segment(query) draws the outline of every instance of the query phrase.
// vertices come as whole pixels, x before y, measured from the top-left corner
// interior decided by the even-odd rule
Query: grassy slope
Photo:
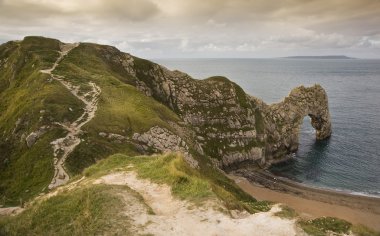
[[[0,186],[0,193],[3,199],[3,203],[17,203],[20,197],[25,200],[41,191],[48,183],[53,173],[49,142],[63,134],[56,130],[51,131],[32,148],[33,152],[25,147],[25,140],[20,140],[22,131],[16,139],[5,141],[12,131],[16,122],[20,117],[28,123],[23,133],[27,135],[41,126],[56,121],[72,121],[80,115],[82,104],[56,81],[47,82],[49,76],[39,73],[40,69],[49,68],[58,56],[59,42],[55,40],[35,37],[30,37],[21,42],[1,45],[8,50],[0,50],[0,55],[11,58],[19,69],[5,72],[1,84],[3,91],[0,96],[5,102],[0,105],[0,131],[7,131],[0,142],[0,149],[8,155],[2,157],[2,161],[7,163],[3,167],[4,173],[0,174],[5,181]],[[84,168],[113,153],[121,152],[130,155],[138,154],[133,146],[126,143],[118,144],[99,136],[99,132],[114,133],[130,136],[135,132],[143,132],[156,125],[172,129],[167,121],[178,121],[177,115],[167,107],[153,99],[144,95],[133,86],[135,78],[128,73],[115,59],[124,56],[117,49],[107,46],[86,43],[82,43],[70,52],[53,73],[65,76],[67,80],[74,84],[81,86],[81,90],[85,92],[88,88],[88,82],[94,81],[102,90],[95,118],[83,127],[82,142],[69,157],[66,162],[66,167],[71,175],[79,174]],[[145,67],[150,68],[154,64],[143,59],[135,58],[135,65],[139,72],[137,76],[148,84],[150,77],[141,72]],[[14,84],[8,85],[7,78],[14,74],[18,78]],[[40,110],[45,110],[42,121],[39,121]],[[31,53],[35,60],[24,59]],[[23,175],[16,177],[17,173],[27,173]],[[74,111],[69,113],[69,107]],[[34,165],[29,165],[31,159]],[[26,61],[19,65],[20,61]]]
[[[42,74],[38,70],[49,68],[58,56],[59,44],[57,40],[35,37],[29,37],[20,42],[8,43],[0,46],[0,59],[8,58],[7,66],[0,60],[0,101],[0,154],[0,174],[0,204],[18,204],[21,198],[24,202],[42,191],[49,183],[53,174],[53,157],[50,142],[54,139],[65,136],[61,128],[55,127],[46,134],[30,149],[26,147],[25,137],[43,125],[50,125],[54,121],[62,122],[75,120],[82,112],[83,104],[77,99],[58,82],[53,80],[49,82],[49,76]],[[138,154],[132,146],[126,143],[118,144],[99,136],[98,132],[116,133],[129,136],[136,132],[147,131],[151,126],[158,125],[170,128],[166,121],[174,121],[179,118],[169,109],[155,100],[144,95],[127,83],[133,80],[128,73],[108,59],[103,57],[104,51],[108,47],[91,44],[82,44],[73,50],[61,63],[54,73],[66,76],[69,81],[80,86],[84,92],[90,80],[95,82],[102,90],[95,118],[84,127],[83,141],[68,158],[66,166],[70,174],[77,174],[97,160],[104,158],[113,153],[122,152],[131,155]],[[16,123],[21,117],[21,122],[13,134]],[[45,113],[39,113],[43,109]]]
[[[189,167],[180,154],[170,154],[158,156],[142,156],[132,157],[122,154],[116,154],[88,168],[84,171],[84,175],[88,177],[96,177],[104,175],[111,172],[123,170],[130,170],[129,166],[132,165],[141,178],[149,179],[157,183],[164,183],[172,186],[172,193],[179,198],[199,202],[210,197],[216,197],[222,200],[228,209],[244,209],[250,212],[269,211],[271,203],[267,202],[258,202],[253,198],[241,190],[234,182],[229,179],[222,173],[213,167],[200,165],[200,169],[198,170]]]
[[[54,196],[45,201],[39,202],[16,217],[12,217],[0,219],[0,235],[95,235],[103,235],[107,233],[110,235],[116,235],[119,231],[119,235],[131,235],[128,229],[128,218],[120,213],[115,214],[115,210],[122,209],[124,206],[119,194],[123,193],[126,194],[132,192],[128,188],[121,186],[93,185],[77,189]]]
[[[125,186],[87,185],[79,188],[61,193],[45,201],[36,202],[29,208],[17,216],[0,219],[0,233],[12,235],[89,235],[106,233],[113,235],[118,233],[124,235],[129,233],[128,219],[120,214],[125,207],[121,201],[121,194],[134,194]],[[131,157],[121,154],[117,154],[107,158],[88,168],[83,172],[87,179],[95,179],[108,173],[126,170],[131,170],[131,164],[140,177],[159,183],[164,183],[170,185],[174,196],[199,204],[206,200],[217,197],[222,200],[228,209],[245,209],[251,212],[269,210],[269,204],[265,202],[258,202],[237,188],[235,184],[213,168],[209,168],[206,172],[215,172],[214,175],[223,180],[224,185],[220,185],[216,180],[205,175],[206,170],[195,170],[189,167],[180,155],[170,154],[152,157]],[[236,188],[236,191],[230,191],[231,188]]]
[[[73,120],[76,116],[82,105],[75,99],[56,82],[48,82],[48,76],[39,73],[39,69],[49,68],[58,56],[56,51],[59,47],[59,42],[55,40],[31,37],[21,42],[13,42],[11,47],[2,44],[0,51],[2,58],[8,58],[7,65],[3,64],[0,68],[0,80],[4,86],[0,92],[0,154],[0,200],[0,204],[14,204],[19,202],[20,198],[24,200],[40,192],[50,180],[53,174],[52,159],[52,152],[49,142],[63,134],[59,130],[53,129],[46,134],[30,150],[25,143],[25,137],[33,131],[44,125],[50,124],[52,121]],[[68,107],[74,108],[74,112],[69,112]],[[16,128],[17,120],[21,121]],[[39,112],[45,110],[44,115]]]
[[[380,232],[376,232],[362,225],[354,225],[344,220],[332,217],[322,217],[311,220],[299,220],[298,223],[303,230],[307,233],[312,236],[320,236],[331,235],[331,231],[336,235],[346,235],[351,232],[357,236],[379,236]]]
[[[92,235],[96,234],[131,235],[131,226],[127,217],[122,212],[128,209],[122,200],[122,194],[133,194],[139,201],[143,201],[142,197],[137,193],[131,190],[126,186],[102,185],[92,185],[86,184],[72,190],[64,191],[48,199],[36,201],[27,209],[17,216],[0,218],[0,235]],[[252,213],[269,210],[271,203],[257,201],[243,192],[230,180],[213,168],[196,170],[189,167],[179,154],[171,154],[156,156],[141,156],[131,157],[121,154],[116,154],[100,161],[83,172],[89,182],[109,173],[135,170],[141,178],[149,179],[154,182],[171,186],[173,195],[181,199],[187,200],[196,204],[200,204],[210,199],[219,198],[227,209],[244,209]],[[363,226],[354,226],[348,222],[330,217],[324,217],[306,221],[299,218],[298,223],[303,230],[309,234],[318,236],[331,235],[331,231],[338,235],[351,232],[359,236],[378,236],[379,234]],[[291,208],[283,206],[283,210],[275,215],[290,219],[298,216]],[[147,213],[151,214],[148,206]]]
[[[84,43],[72,50],[70,54],[63,60],[57,70],[56,74],[63,75],[73,83],[84,86],[90,81],[95,82],[102,90],[95,118],[82,128],[86,131],[83,137],[86,141],[81,143],[69,157],[66,162],[66,166],[71,174],[78,174],[86,167],[95,163],[95,161],[117,152],[127,153],[130,155],[138,154],[131,145],[124,144],[119,144],[113,143],[98,135],[99,132],[114,133],[129,136],[136,132],[143,132],[155,125],[170,128],[167,121],[179,120],[175,113],[165,106],[151,98],[146,96],[140,92],[133,86],[129,84],[134,80],[130,75],[111,60],[104,57],[110,51],[104,51],[110,47]],[[112,49],[111,53],[115,53]]]

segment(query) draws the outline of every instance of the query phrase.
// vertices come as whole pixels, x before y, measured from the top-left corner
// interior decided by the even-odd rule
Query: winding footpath
[[[53,72],[65,56],[73,49],[79,45],[78,43],[74,44],[66,44],[61,47],[60,55],[52,67],[52,68],[39,71],[42,73],[50,75],[52,79],[57,80],[77,98],[83,102],[85,106],[83,114],[73,122],[69,124],[64,124],[56,122],[55,124],[60,126],[69,132],[65,135],[67,136],[55,140],[51,142],[53,148],[54,160],[54,166],[55,172],[52,180],[48,187],[50,189],[54,188],[63,184],[69,180],[69,176],[64,168],[65,161],[70,153],[80,144],[81,140],[79,136],[82,132],[81,127],[94,118],[97,107],[99,97],[101,90],[95,83],[89,82],[91,90],[83,95],[80,91],[80,87],[72,85],[70,82],[66,81],[63,76],[54,75]]]

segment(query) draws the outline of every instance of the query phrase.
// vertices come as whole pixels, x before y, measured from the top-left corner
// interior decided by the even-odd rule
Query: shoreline
[[[301,217],[308,219],[325,216],[337,217],[348,221],[354,224],[361,224],[380,232],[380,198],[362,195],[358,195],[334,190],[311,187],[273,174],[267,171],[261,170],[241,169],[228,173],[228,177],[234,180],[239,187],[258,200],[266,200],[276,202],[283,203],[293,208],[299,213]]]

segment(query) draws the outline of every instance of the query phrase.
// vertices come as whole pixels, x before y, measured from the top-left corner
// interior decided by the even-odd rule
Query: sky
[[[380,0],[0,0],[0,43],[12,40],[19,40],[28,35],[35,35],[56,38],[64,42],[91,42],[116,46],[122,51],[146,58],[264,58],[303,55],[344,55],[361,58],[380,58]]]

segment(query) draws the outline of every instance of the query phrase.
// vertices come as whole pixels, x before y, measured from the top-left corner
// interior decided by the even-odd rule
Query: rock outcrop
[[[49,126],[42,126],[37,130],[29,134],[25,139],[26,143],[29,149],[30,148],[31,148],[41,136],[47,132],[49,128]]]
[[[86,45],[97,49],[97,56],[101,57],[103,62],[110,65],[116,73],[120,73],[120,81],[132,85],[145,95],[151,97],[165,105],[177,114],[180,120],[177,124],[167,124],[175,128],[170,130],[154,125],[144,133],[136,134],[131,137],[116,134],[99,132],[99,135],[114,143],[133,143],[138,151],[145,152],[149,151],[154,152],[179,151],[185,153],[191,165],[197,166],[194,155],[210,159],[221,168],[225,169],[238,167],[242,165],[257,164],[264,167],[276,162],[283,160],[296,151],[299,145],[299,132],[304,116],[310,116],[312,125],[316,131],[316,140],[325,139],[331,135],[331,125],[326,92],[319,84],[308,88],[303,86],[293,89],[289,95],[280,103],[268,105],[261,100],[245,93],[241,87],[222,76],[216,76],[201,80],[195,80],[185,73],[178,71],[171,71],[164,67],[146,60],[141,59],[120,51],[113,47],[100,45],[94,46]],[[36,140],[36,134],[32,133],[28,138],[28,147]]]
[[[284,158],[285,155],[297,151],[299,144],[299,134],[302,123],[305,116],[309,116],[311,119],[311,125],[316,129],[316,140],[322,140],[331,136],[332,131],[329,111],[328,106],[328,99],[325,90],[319,85],[315,85],[306,89],[303,85],[292,90],[290,94],[281,102],[270,106],[264,110],[264,114],[267,120],[266,130],[267,138],[266,152],[267,156],[272,157],[269,161]]]
[[[124,141],[128,140],[128,138],[124,136],[119,134],[111,133],[99,132],[99,134],[98,135],[104,138],[106,138],[112,142],[119,143],[123,143]]]
[[[180,117],[195,133],[195,142],[202,154],[214,159],[213,163],[218,163],[219,167],[226,168],[244,163],[257,163],[263,166],[267,166],[274,162],[282,160],[297,150],[299,144],[298,139],[300,127],[305,116],[311,116],[312,125],[316,130],[316,139],[327,139],[331,134],[331,125],[326,92],[319,84],[308,88],[301,86],[292,90],[288,97],[278,104],[268,105],[259,99],[248,95],[236,84],[221,76],[212,77],[204,80],[196,80],[184,73],[177,71],[171,71],[159,65],[144,60],[144,66],[128,57],[128,64],[124,61],[122,65],[128,67],[128,71],[132,73],[136,79],[135,85],[137,89],[163,103],[177,113]]]
[[[132,140],[136,143],[134,143],[141,151],[146,152],[152,151],[153,152],[181,152],[184,156],[185,160],[194,168],[198,168],[198,163],[192,156],[189,151],[189,148],[185,141],[184,141],[178,136],[166,129],[158,126],[154,126],[148,131],[142,134],[136,133],[133,135]]]

